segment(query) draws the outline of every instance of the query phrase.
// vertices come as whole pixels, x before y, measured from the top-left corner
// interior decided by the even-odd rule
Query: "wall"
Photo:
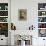
[[[46,0],[45,1],[43,0],[44,1],[40,0],[39,1],[37,0],[11,0],[11,22],[15,24],[13,25],[16,25],[17,30],[28,30],[29,28],[30,25],[31,27],[32,23],[35,27],[36,30],[38,26],[37,22],[38,24],[38,17],[37,19],[38,11],[38,3],[42,2],[40,3],[44,2],[44,4]],[[19,9],[27,9],[27,21],[20,21],[18,18],[19,15],[18,12]]]
[[[16,35],[16,32],[18,33],[18,32],[20,32],[19,30],[21,30],[21,32],[23,32],[24,34],[27,34],[25,33],[26,31],[28,31],[29,26],[31,26],[33,24],[35,26],[35,30],[33,30],[35,33],[33,33],[33,38],[32,39],[33,41],[32,41],[33,43],[32,44],[33,44],[33,46],[40,46],[41,45],[41,46],[44,46],[45,43],[46,43],[46,40],[45,41],[43,41],[43,38],[40,37],[40,38],[38,38],[38,30],[37,30],[37,27],[38,27],[38,18],[37,17],[38,15],[37,13],[39,12],[37,10],[38,9],[38,3],[45,3],[46,2],[46,0],[11,0],[11,22],[14,23],[14,25],[16,25],[16,28],[17,28],[16,32],[15,32]],[[18,15],[18,9],[27,9],[27,21],[19,21],[18,18],[19,15]],[[12,46],[14,44],[14,32],[11,33],[11,38],[13,39],[11,41]],[[5,3],[5,2],[8,2],[8,0],[6,0],[4,1],[4,0],[0,0],[0,3],[2,3],[2,2]],[[10,17],[10,9],[9,9],[9,17]],[[9,6],[10,7],[10,5]],[[25,31],[25,32],[24,32]],[[45,38],[46,39],[46,38]],[[9,39],[8,40],[9,40]],[[45,42],[45,43],[44,42]]]
[[[16,25],[17,30],[15,31],[19,30],[24,30],[22,31],[27,30],[28,30],[29,26],[31,26],[33,24],[35,27],[34,33],[35,31],[36,33],[37,34],[33,33],[34,38],[33,36],[33,46],[40,46],[42,43],[42,46],[44,46],[43,39],[44,38],[38,38],[38,29],[37,31],[38,23],[38,17],[37,19],[38,15],[38,3],[45,3],[46,1],[46,0],[11,0],[11,22],[15,24],[13,25]],[[18,16],[18,9],[27,9],[27,21],[19,21],[18,18],[19,14]],[[18,32],[19,32],[20,31],[18,31]],[[36,36],[37,36],[37,37],[36,38]],[[39,44],[38,45],[38,43],[39,43]]]
[[[15,25],[16,25],[17,30],[28,30],[29,26],[31,26],[32,24],[35,25],[36,28],[36,24],[35,23],[37,23],[37,16],[36,17],[37,13],[36,13],[37,11],[36,10],[37,10],[37,2],[34,1],[30,1],[30,0],[15,0],[16,1],[12,0],[12,2],[11,2],[11,15],[13,16],[11,18],[12,21],[11,22],[14,22]],[[18,11],[19,9],[27,9],[27,20],[26,21],[21,21],[18,19],[19,14],[18,14]],[[33,3],[36,5],[33,5]],[[34,2],[32,3],[32,2]],[[36,19],[35,18],[36,18]],[[33,24],[34,23],[34,24]]]
[[[8,0],[0,0],[0,3],[8,3]]]

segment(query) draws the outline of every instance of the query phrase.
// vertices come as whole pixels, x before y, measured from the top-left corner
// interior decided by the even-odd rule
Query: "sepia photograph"
[[[27,9],[19,9],[19,20],[27,20]]]

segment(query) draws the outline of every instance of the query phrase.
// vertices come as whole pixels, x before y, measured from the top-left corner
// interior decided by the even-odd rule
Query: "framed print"
[[[46,37],[46,29],[39,29],[39,37]]]
[[[19,20],[27,20],[27,9],[19,9]]]
[[[8,37],[8,23],[0,23],[0,35],[5,35],[5,37]]]

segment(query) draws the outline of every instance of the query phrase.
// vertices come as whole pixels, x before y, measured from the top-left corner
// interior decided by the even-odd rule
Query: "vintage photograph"
[[[19,20],[27,20],[27,9],[19,9]]]

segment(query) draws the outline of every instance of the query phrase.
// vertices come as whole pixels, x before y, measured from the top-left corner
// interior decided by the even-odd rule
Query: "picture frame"
[[[40,37],[46,37],[46,29],[39,29],[39,34],[38,32],[39,36]]]
[[[19,9],[19,20],[27,20],[27,9]]]
[[[0,35],[5,35],[5,37],[8,37],[8,23],[0,23]]]

